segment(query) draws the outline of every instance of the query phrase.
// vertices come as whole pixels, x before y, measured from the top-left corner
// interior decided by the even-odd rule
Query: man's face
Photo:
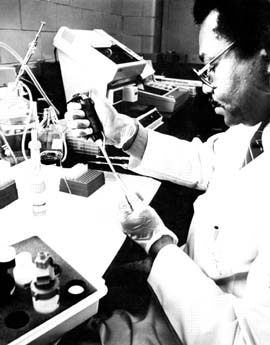
[[[234,47],[219,58],[214,64],[210,72],[211,88],[204,84],[203,91],[211,96],[211,102],[216,113],[223,116],[226,125],[230,126],[242,123],[249,125],[253,125],[265,118],[265,112],[269,110],[268,104],[270,103],[262,87],[261,76],[261,64],[259,64],[259,55],[248,59],[241,59],[238,57]],[[230,42],[214,31],[217,25],[218,12],[212,11],[201,25],[199,37],[199,53],[203,62],[206,63],[216,56],[220,52],[227,47]]]

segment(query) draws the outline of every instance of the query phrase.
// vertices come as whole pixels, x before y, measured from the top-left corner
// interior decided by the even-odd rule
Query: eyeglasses
[[[234,41],[233,41],[219,53],[206,64],[205,65],[204,67],[199,70],[193,69],[193,70],[197,75],[203,83],[212,88],[213,88],[211,79],[210,78],[210,73],[215,67],[214,63],[223,55],[227,52],[234,46],[236,42]]]

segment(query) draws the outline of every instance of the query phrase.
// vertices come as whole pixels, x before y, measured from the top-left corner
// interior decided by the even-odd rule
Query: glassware
[[[60,167],[63,156],[63,132],[58,122],[57,116],[53,108],[49,107],[50,108],[45,108],[43,114],[43,118],[39,125],[38,135],[38,139],[41,143],[41,148],[40,159],[42,164],[47,165],[56,165]]]

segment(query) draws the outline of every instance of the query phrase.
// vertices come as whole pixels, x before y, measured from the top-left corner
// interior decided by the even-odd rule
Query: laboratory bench
[[[127,239],[121,230],[118,206],[120,202],[124,200],[123,192],[110,172],[104,172],[104,183],[88,197],[71,194],[59,191],[59,181],[64,173],[62,168],[55,166],[43,166],[44,175],[47,189],[46,200],[46,214],[38,216],[32,214],[32,194],[28,192],[31,181],[31,164],[30,160],[11,167],[11,173],[16,183],[19,198],[0,210],[1,225],[1,246],[12,245],[20,247],[24,241],[31,241],[35,242],[39,239],[63,260],[88,282],[92,284],[97,291],[97,299],[94,307],[101,299],[99,310],[108,310],[108,301],[112,301],[110,296],[103,300],[111,286],[113,285],[106,273],[121,249],[126,247]],[[96,313],[91,309],[93,302],[89,296],[71,308],[58,315],[49,314],[49,320],[36,329],[29,331],[29,335],[23,334],[19,342],[15,340],[13,344],[26,344],[37,337],[36,343],[44,344],[43,333],[45,338],[52,328],[58,334],[67,331],[88,319],[88,317]],[[121,174],[121,177],[128,189],[134,193],[138,192],[142,195],[146,203],[150,202],[160,186],[159,182],[148,177]],[[131,254],[131,261],[141,257],[142,252],[128,243],[127,246],[135,253],[136,257]],[[125,295],[118,295],[118,300],[124,301]],[[27,246],[32,250],[37,245],[31,243]],[[113,275],[114,280],[119,273],[119,269]],[[127,283],[131,283],[127,273]],[[21,329],[17,330],[13,330],[21,333]],[[2,343],[0,331],[0,345]],[[0,322],[4,322],[1,316]]]

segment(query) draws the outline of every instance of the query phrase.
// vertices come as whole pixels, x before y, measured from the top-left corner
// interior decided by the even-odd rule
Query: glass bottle
[[[41,150],[40,159],[42,164],[46,165],[50,165],[54,164],[60,166],[63,156],[63,133],[59,124],[56,113],[52,107],[48,107],[50,108],[45,108],[43,114],[43,118],[39,125],[38,135],[38,139],[41,143]]]
[[[33,215],[38,216],[42,216],[46,214],[46,185],[44,175],[42,169],[40,158],[40,152],[41,144],[39,140],[37,140],[37,133],[36,129],[32,129],[31,134],[31,141],[29,142],[29,146],[31,154],[31,167],[32,165],[31,174],[30,190],[32,197],[32,209]]]

